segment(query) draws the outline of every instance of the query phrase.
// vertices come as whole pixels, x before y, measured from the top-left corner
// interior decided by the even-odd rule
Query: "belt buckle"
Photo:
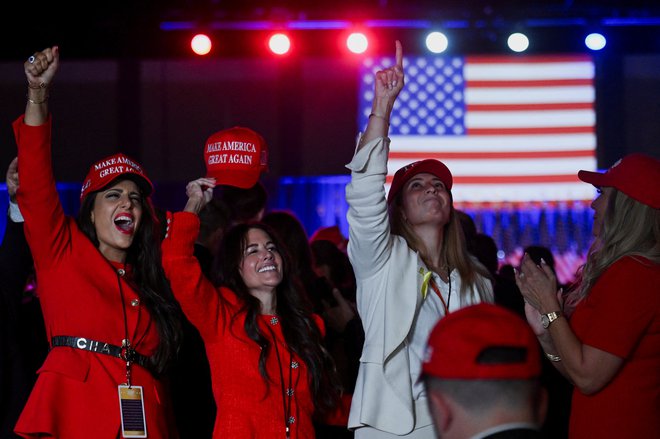
[[[134,362],[136,357],[136,352],[132,347],[128,346],[124,346],[121,350],[120,356],[124,361],[129,362]]]

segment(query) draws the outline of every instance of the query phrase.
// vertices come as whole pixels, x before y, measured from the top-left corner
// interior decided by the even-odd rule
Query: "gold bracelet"
[[[388,126],[389,124],[389,120],[383,116],[374,113],[370,113],[369,118],[374,117],[382,119]]]
[[[36,101],[32,99],[28,96],[27,97],[28,102],[34,105],[38,105],[46,103],[48,101],[49,97],[47,94],[41,101]]]
[[[558,362],[562,361],[561,357],[560,356],[544,352],[546,357],[551,361],[554,362]]]

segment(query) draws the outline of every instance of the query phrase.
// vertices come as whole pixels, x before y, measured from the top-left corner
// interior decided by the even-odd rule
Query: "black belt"
[[[127,349],[118,346],[81,337],[65,336],[54,336],[51,340],[51,347],[69,347],[108,355],[137,364],[148,369],[150,366],[149,358],[138,353],[133,349]]]

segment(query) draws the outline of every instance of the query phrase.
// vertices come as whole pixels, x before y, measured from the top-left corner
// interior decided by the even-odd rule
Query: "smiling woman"
[[[217,415],[213,437],[314,438],[315,434],[313,420],[331,412],[337,404],[339,384],[333,361],[323,345],[324,328],[320,316],[313,314],[301,286],[293,276],[291,263],[278,238],[267,225],[260,223],[239,223],[226,232],[221,242],[212,275],[217,278],[216,286],[204,276],[193,252],[199,229],[198,213],[211,199],[216,180],[212,178],[200,178],[188,184],[186,189],[189,199],[184,211],[169,216],[167,237],[163,244],[164,266],[175,294],[188,318],[198,328],[208,353]]]
[[[24,65],[29,88],[25,114],[15,121],[13,127],[18,146],[21,181],[17,196],[19,207],[25,219],[26,237],[34,258],[39,295],[51,350],[39,372],[38,380],[14,430],[23,437],[90,437],[109,439],[124,437],[127,430],[142,432],[145,437],[176,438],[165,386],[158,378],[173,355],[179,342],[180,312],[161,267],[159,229],[149,197],[154,187],[138,163],[121,153],[105,158],[91,166],[81,190],[81,208],[77,221],[65,216],[56,188],[51,161],[51,118],[48,111],[49,90],[59,66],[59,49],[54,47],[34,54]],[[139,396],[138,423],[129,426],[124,424],[124,417],[117,400],[118,392]]]

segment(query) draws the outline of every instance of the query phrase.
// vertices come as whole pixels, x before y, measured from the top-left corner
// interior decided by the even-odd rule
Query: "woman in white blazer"
[[[374,101],[366,130],[359,140],[354,157],[347,166],[351,171],[351,181],[346,190],[350,231],[348,251],[357,279],[357,305],[365,329],[365,341],[349,418],[349,428],[355,430],[355,438],[436,438],[423,385],[418,379],[428,335],[437,321],[449,312],[469,304],[494,300],[487,270],[468,254],[462,231],[453,206],[451,171],[439,160],[422,160],[403,167],[395,174],[387,199],[385,192],[389,143],[388,132],[390,115],[395,101],[404,84],[402,45],[396,41],[396,65],[376,73]]]

